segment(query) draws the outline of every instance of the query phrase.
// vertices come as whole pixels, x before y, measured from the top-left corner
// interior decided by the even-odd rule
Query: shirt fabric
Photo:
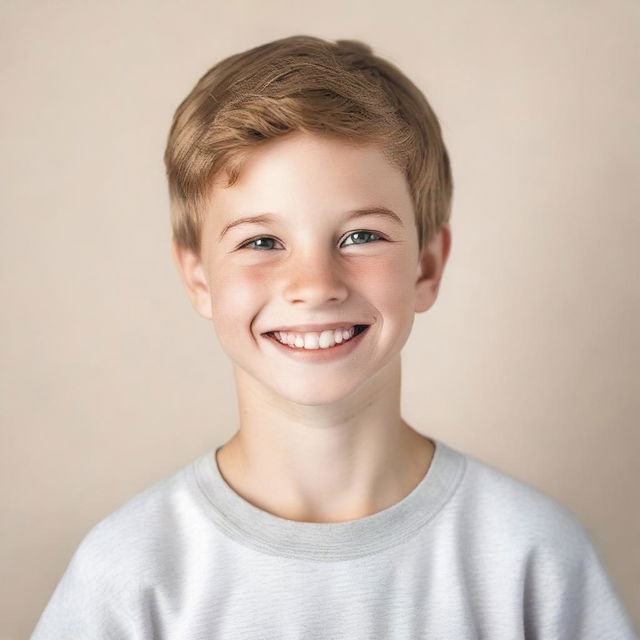
[[[216,462],[217,449],[142,492],[94,526],[79,545],[37,625],[31,640],[161,640],[360,640],[478,640],[638,640],[628,616],[584,527],[565,506],[534,488],[431,437],[436,449],[428,472],[410,494],[392,506],[367,517],[338,523],[311,523],[282,519],[247,502],[226,483]]]

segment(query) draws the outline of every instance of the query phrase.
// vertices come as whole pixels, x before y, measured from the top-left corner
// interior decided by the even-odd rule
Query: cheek
[[[236,333],[246,332],[247,325],[251,322],[262,301],[262,297],[267,289],[265,273],[258,269],[240,269],[235,271],[222,274],[215,278],[212,289],[213,320],[217,329],[228,335],[232,335]]]
[[[391,311],[401,312],[406,305],[412,303],[413,288],[411,278],[414,272],[409,268],[408,261],[395,259],[382,260],[364,265],[358,269],[357,280],[361,285],[363,293],[380,308]]]

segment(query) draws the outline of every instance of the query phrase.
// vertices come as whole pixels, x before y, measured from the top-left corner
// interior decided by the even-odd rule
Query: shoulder
[[[138,494],[94,525],[80,542],[41,617],[32,638],[89,637],[97,639],[119,637],[137,637],[141,629],[147,629],[144,602],[149,596],[149,588],[166,565],[165,558],[174,558],[177,554],[171,554],[171,544],[178,536],[182,514],[189,512],[190,505],[186,473],[188,467],[156,483]]]
[[[581,521],[571,509],[554,497],[529,483],[472,456],[463,454],[465,459],[465,470],[456,498],[460,517],[466,519],[480,534],[486,533],[485,539],[491,539],[505,548],[519,548],[522,552],[537,549],[542,553],[548,552],[567,557],[579,558],[592,543]]]
[[[74,553],[69,569],[94,580],[102,578],[123,585],[133,581],[139,584],[155,565],[154,561],[174,544],[183,519],[194,509],[188,483],[188,472],[191,467],[185,467],[153,484],[134,496],[121,506],[96,523],[87,533]]]
[[[593,638],[635,638],[630,620],[618,593],[603,563],[603,559],[584,525],[569,508],[550,495],[517,478],[471,456],[465,455],[463,478],[452,501],[456,532],[461,537],[466,556],[478,570],[495,580],[506,582],[521,595],[525,625],[532,637]]]

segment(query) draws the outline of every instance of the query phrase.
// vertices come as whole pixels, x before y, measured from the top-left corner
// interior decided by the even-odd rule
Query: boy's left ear
[[[442,227],[434,236],[429,243],[423,247],[419,257],[415,286],[416,290],[415,312],[426,312],[435,302],[443,273],[450,252],[451,242],[451,232],[448,224]]]

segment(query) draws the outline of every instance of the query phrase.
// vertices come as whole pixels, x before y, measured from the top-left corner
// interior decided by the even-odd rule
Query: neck
[[[310,406],[274,404],[268,394],[263,395],[238,373],[238,396],[240,403],[240,429],[218,452],[218,465],[225,480],[240,495],[255,506],[285,519],[308,522],[339,522],[361,518],[392,506],[411,492],[426,474],[433,456],[433,443],[408,425],[400,416],[400,363],[399,357],[377,381],[337,407]]]

